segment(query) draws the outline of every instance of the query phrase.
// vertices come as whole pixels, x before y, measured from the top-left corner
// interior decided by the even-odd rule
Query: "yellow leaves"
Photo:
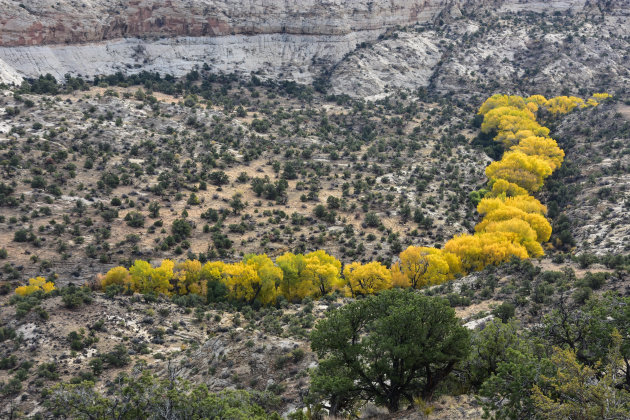
[[[306,264],[305,257],[301,254],[286,253],[276,258],[276,264],[280,267],[283,272],[283,277],[279,287],[279,293],[291,302],[295,301],[299,301],[308,296],[314,295],[316,290],[312,281],[307,277],[305,272]]]
[[[528,196],[528,191],[525,189],[515,184],[503,179],[497,179],[492,182],[492,190],[485,196],[492,197],[497,197],[504,196],[508,197],[523,196]]]
[[[514,256],[524,259],[528,257],[527,249],[516,241],[517,237],[515,233],[501,232],[491,232],[472,235],[467,234],[456,236],[447,242],[444,247],[445,251],[452,253],[458,256],[461,261],[463,270],[467,272],[482,270],[486,265],[496,264],[507,261]]]
[[[547,162],[553,171],[554,171],[560,167],[564,159],[565,154],[563,150],[559,148],[556,141],[550,138],[536,136],[533,136],[522,139],[517,145],[511,147],[511,151],[518,151],[530,156],[535,156]]]
[[[538,242],[544,242],[548,240],[551,234],[551,227],[547,220],[543,216],[547,211],[546,207],[533,197],[529,196],[519,196],[511,198],[484,198],[477,207],[478,213],[485,215],[484,219],[474,228],[479,232],[488,231],[487,227],[491,222],[503,221],[513,219],[519,219],[527,222],[536,233]]]
[[[613,96],[608,93],[602,92],[604,93],[595,93],[591,96],[597,100],[604,100],[612,97]]]
[[[131,278],[128,270],[125,267],[119,266],[111,269],[102,277],[100,278],[100,282],[103,289],[111,285],[118,285],[125,286],[130,284]]]
[[[282,279],[282,270],[273,264],[272,260],[265,254],[259,255],[250,254],[246,256],[242,262],[231,264],[225,264],[221,267],[216,266],[212,268],[216,273],[220,270],[221,274],[221,278],[228,290],[230,297],[235,300],[243,300],[250,304],[258,302],[264,305],[274,303],[277,296],[277,285]]]
[[[543,95],[533,95],[525,99],[526,103],[528,104],[532,103],[538,105],[536,106],[541,107],[545,106],[548,101]]]
[[[570,96],[560,96],[548,99],[541,95],[534,95],[525,99],[503,95],[494,95],[481,106],[478,113],[485,116],[480,130],[485,133],[496,132],[495,141],[501,142],[509,149],[500,160],[490,164],[485,172],[493,189],[478,203],[477,211],[485,217],[475,228],[476,234],[458,236],[447,242],[444,249],[459,255],[465,270],[478,270],[489,264],[495,264],[515,256],[522,258],[543,256],[541,243],[549,240],[552,229],[545,216],[547,208],[528,194],[540,189],[548,176],[563,164],[564,152],[553,139],[549,138],[549,129],[536,122],[535,115],[540,111],[556,116],[570,112],[574,109],[597,105],[597,100],[607,98],[608,94],[595,94],[586,104],[581,98]]]
[[[304,269],[304,274],[311,283],[316,291],[316,297],[320,297],[329,293],[333,290],[343,288],[343,283],[340,277],[341,271],[341,262],[334,257],[327,254],[322,250],[318,250],[305,255],[305,261],[306,265]]]
[[[392,287],[392,275],[385,265],[378,262],[372,262],[365,264],[358,262],[353,262],[345,267],[343,273],[347,283],[348,293],[353,296],[362,295],[373,294]]]
[[[21,296],[27,296],[38,291],[42,291],[45,293],[49,293],[55,289],[54,283],[47,281],[44,277],[39,276],[29,279],[29,285],[20,286],[15,289],[15,293]]]
[[[247,264],[242,262],[231,264],[226,264],[223,274],[223,279],[224,283],[228,289],[231,298],[237,300],[242,300],[251,303],[257,300],[267,299],[275,301],[275,295],[272,291],[275,290],[275,285],[270,285],[268,282],[263,282],[257,272],[254,264]],[[270,293],[274,298],[269,299]],[[262,297],[258,298],[262,291]],[[273,289],[269,290],[270,286]]]
[[[176,291],[178,294],[182,295],[190,293],[205,294],[206,286],[206,281],[201,281],[202,275],[202,266],[200,262],[196,260],[187,260],[176,265],[176,271],[174,276]]]
[[[519,151],[511,151],[505,153],[501,160],[491,163],[486,169],[486,176],[492,181],[503,179],[529,191],[537,191],[543,185],[544,179],[551,175],[552,169],[548,162],[537,156],[531,156]]]
[[[490,111],[496,108],[503,107],[513,107],[518,109],[522,109],[526,108],[526,102],[522,97],[518,96],[511,96],[499,94],[496,94],[488,98],[480,108],[478,113],[481,115],[486,115]]]
[[[173,287],[170,282],[173,277],[174,262],[165,258],[159,267],[153,268],[150,263],[142,260],[135,260],[133,266],[128,270],[131,277],[131,287],[134,292],[147,293],[156,293],[169,294],[170,289]]]
[[[512,107],[505,106],[501,107],[495,108],[485,114],[481,127],[481,131],[485,133],[489,133],[495,130],[500,131],[500,127],[503,123],[503,130],[507,130],[514,127],[523,127],[521,129],[527,129],[528,126],[535,127],[535,125],[527,122],[527,121],[531,121],[535,123],[535,117],[534,113],[527,109],[520,109]],[[519,130],[510,130],[515,132]]]
[[[341,273],[341,262],[321,249],[304,255],[289,253],[277,257],[275,263],[266,255],[246,255],[243,261],[229,264],[218,261],[202,264],[195,260],[187,260],[176,265],[173,261],[164,260],[160,266],[155,268],[145,261],[137,260],[128,272],[124,267],[115,267],[100,279],[103,287],[112,284],[129,284],[133,291],[144,293],[181,293],[210,294],[209,282],[227,289],[229,299],[262,304],[273,304],[279,295],[290,301],[299,301],[307,297],[321,297],[335,290],[344,290],[353,296],[376,293],[394,286],[418,288],[451,280],[458,274],[482,269],[488,265],[504,262],[514,257],[525,258],[543,255],[541,243],[550,240],[551,226],[545,218],[546,207],[529,194],[540,189],[547,177],[563,163],[564,153],[553,139],[549,138],[549,129],[536,122],[536,114],[553,116],[586,106],[594,106],[611,95],[594,94],[586,103],[581,98],[562,96],[547,100],[544,96],[534,95],[525,99],[519,96],[495,95],[487,99],[478,111],[484,116],[481,131],[485,133],[497,133],[494,139],[509,148],[500,160],[492,163],[485,169],[491,191],[477,197],[485,196],[479,202],[477,209],[483,219],[475,228],[476,233],[456,236],[445,244],[444,249],[411,246],[400,253],[400,260],[389,269],[378,262],[348,264]],[[48,291],[54,285],[36,280],[36,285],[23,286],[15,290],[19,294],[27,294],[40,288]]]
[[[254,296],[253,288],[250,286],[254,282],[258,282],[258,276],[253,266],[248,266],[242,262],[239,263],[227,264],[223,272],[223,280],[228,289],[231,296],[237,300],[251,300]]]
[[[400,254],[400,262],[392,265],[392,280],[394,285],[398,287],[406,287],[419,288],[429,285],[442,283],[453,278],[457,274],[461,272],[461,262],[457,256],[439,249],[434,248],[410,246]]]
[[[502,142],[507,148],[520,142],[522,139],[533,136],[541,136],[545,137],[549,135],[550,130],[546,127],[541,126],[540,124],[533,120],[514,116],[507,115],[500,118],[497,128],[497,134],[494,140],[498,142]]]
[[[41,289],[38,287],[27,285],[29,286],[24,285],[26,286],[20,286],[15,289],[15,293],[21,296],[26,296],[39,290]]]
[[[44,292],[45,293],[49,293],[55,289],[54,283],[50,282],[45,282],[41,287],[41,288]]]
[[[275,302],[277,295],[277,286],[282,281],[283,275],[283,271],[273,263],[273,262],[266,254],[258,255],[245,255],[244,262],[249,266],[255,268],[259,280],[251,284],[254,295],[250,302],[251,303],[256,300],[263,304],[269,304]]]
[[[545,109],[553,115],[563,114],[567,114],[573,110],[577,107],[584,107],[585,105],[583,99],[572,96],[559,96],[554,98],[549,99],[545,105]]]
[[[608,99],[612,97],[613,96],[607,93],[594,93],[591,98],[589,98],[586,102],[586,106],[594,107],[599,105],[600,102]]]

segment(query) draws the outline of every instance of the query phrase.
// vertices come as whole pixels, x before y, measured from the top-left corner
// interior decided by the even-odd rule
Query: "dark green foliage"
[[[500,363],[506,361],[508,349],[513,348],[518,342],[518,337],[517,333],[518,325],[513,321],[505,323],[497,319],[491,321],[480,331],[475,331],[472,340],[472,350],[465,369],[468,374],[468,380],[473,389],[476,389],[483,384],[485,380],[495,373]]]
[[[161,379],[145,370],[137,376],[123,376],[114,382],[110,391],[106,396],[94,389],[94,383],[90,381],[83,381],[72,384],[59,384],[47,392],[46,405],[51,415],[83,420],[94,419],[145,420],[164,417],[164,413],[168,412],[171,419],[219,419],[250,420],[281,419],[278,415],[270,411],[279,404],[278,399],[265,393],[251,393],[244,391],[227,390],[215,394],[208,391],[206,385],[194,385],[182,379]]]
[[[0,182],[0,206],[6,206],[10,207],[17,206],[18,204],[17,200],[11,196],[15,189],[11,186],[4,183],[5,182]]]
[[[504,302],[491,312],[504,323],[515,316],[515,306],[508,302]]]
[[[173,221],[171,231],[175,237],[176,241],[180,241],[190,236],[192,232],[193,228],[192,222],[185,219],[177,219]]]
[[[38,376],[50,380],[55,380],[59,378],[59,375],[56,363],[53,362],[49,363],[43,363],[38,366],[37,369]]]
[[[207,281],[207,302],[210,303],[222,302],[226,300],[228,292],[227,286],[221,281],[217,280],[211,280],[213,279]]]
[[[143,227],[145,222],[145,217],[140,213],[135,211],[131,211],[126,214],[126,215],[124,219],[126,222],[128,226],[136,228]]]
[[[104,363],[112,367],[123,367],[129,364],[131,360],[127,349],[123,343],[117,345],[109,352],[105,353],[100,356]]]
[[[84,304],[89,304],[92,302],[92,298],[90,289],[86,287],[76,287],[73,283],[59,290],[62,296],[62,301],[64,306],[69,309],[75,309],[79,307]]]
[[[214,171],[209,174],[208,177],[210,181],[213,185],[219,186],[227,184],[229,182],[229,178],[227,174],[225,172],[221,171]]]
[[[0,327],[0,342],[2,342],[6,340],[10,340],[16,338],[17,335],[14,329],[10,327]]]
[[[85,333],[82,329],[78,331],[73,331],[69,334],[67,338],[70,343],[70,347],[72,350],[79,351],[89,347],[93,344],[99,340],[95,337],[92,333],[85,337]]]
[[[386,405],[391,412],[397,411],[402,398],[411,403],[416,395],[426,399],[431,397],[440,383],[452,371],[456,364],[467,356],[469,349],[469,335],[467,330],[461,326],[452,309],[441,299],[428,297],[409,291],[395,289],[347,305],[331,313],[326,319],[319,322],[311,335],[311,346],[319,357],[320,365],[312,374],[311,397],[330,401],[329,411],[331,415],[351,408],[357,400],[370,400]]]

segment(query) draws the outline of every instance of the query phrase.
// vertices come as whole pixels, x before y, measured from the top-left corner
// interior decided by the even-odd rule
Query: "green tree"
[[[544,375],[554,375],[553,367],[548,359],[535,354],[529,345],[519,348],[508,348],[505,357],[505,361],[499,363],[495,373],[483,383],[479,394],[483,397],[482,403],[484,411],[487,417],[495,419],[509,419],[514,420],[535,418],[535,408],[532,393],[532,389],[535,384],[539,383]]]
[[[329,411],[332,416],[347,407],[342,406],[357,399],[370,400],[386,405],[390,412],[396,412],[403,398],[411,403],[416,395],[429,400],[439,384],[469,352],[469,333],[459,322],[454,311],[445,301],[398,289],[394,289],[347,305],[331,313],[329,317],[319,322],[311,335],[311,346],[320,359],[320,364],[314,371],[311,389],[312,397],[330,401]]]
[[[467,367],[470,375],[470,382],[473,387],[479,387],[490,376],[495,373],[499,364],[507,360],[507,353],[508,349],[516,347],[518,340],[517,329],[517,325],[514,320],[504,323],[499,319],[494,319],[487,324],[482,330],[475,333],[472,339],[472,349]]]
[[[132,376],[121,375],[113,382],[106,396],[94,388],[94,382],[85,381],[78,384],[59,384],[50,389],[46,405],[52,415],[81,420],[101,419],[138,420],[163,418],[176,419],[225,419],[246,420],[281,419],[276,413],[271,413],[270,408],[278,404],[277,398],[261,393],[250,393],[245,391],[227,390],[217,393],[210,392],[204,384],[194,386],[190,383],[177,377],[171,369],[167,378],[161,379],[145,370],[140,374]]]
[[[603,374],[597,370],[599,366],[591,367],[580,363],[572,350],[555,348],[551,360],[557,370],[557,374],[544,380],[543,387],[534,384],[533,391],[533,397],[538,417],[542,419],[576,419],[585,420],[608,419],[626,419],[630,417],[630,393],[618,387],[618,375],[621,365],[621,357],[620,350],[622,337],[615,329],[611,336],[612,344],[607,358],[610,362],[605,366]]]

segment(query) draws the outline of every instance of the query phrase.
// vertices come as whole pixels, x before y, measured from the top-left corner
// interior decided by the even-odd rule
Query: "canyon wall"
[[[451,2],[442,0],[371,0],[187,0],[123,0],[116,2],[105,0],[31,0],[20,3],[13,0],[0,0],[0,46],[26,46],[52,44],[70,44],[94,42],[125,37],[208,37],[232,35],[285,34],[316,35],[342,35],[357,31],[378,30],[394,25],[403,25],[432,18]]]
[[[49,73],[60,79],[66,74],[88,77],[117,72],[132,73],[148,70],[180,76],[197,66],[208,65],[214,71],[249,73],[256,70],[263,76],[285,78],[307,83],[327,70],[333,73],[335,91],[363,96],[381,93],[389,86],[410,87],[428,85],[445,50],[437,44],[442,37],[429,38],[409,35],[393,41],[376,41],[388,28],[426,22],[449,22],[473,15],[497,14],[520,12],[615,13],[630,9],[630,0],[597,1],[591,0],[538,1],[528,0],[236,0],[122,0],[116,2],[101,0],[32,0],[26,1],[0,0],[0,82],[19,83],[22,77],[33,77]],[[374,42],[375,48],[366,54],[350,56],[364,42]],[[352,80],[363,67],[368,72],[360,87]]]

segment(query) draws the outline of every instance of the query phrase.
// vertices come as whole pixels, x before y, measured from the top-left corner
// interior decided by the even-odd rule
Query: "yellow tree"
[[[591,96],[597,100],[605,100],[612,97],[613,96],[608,93],[605,92],[601,93],[595,93]]]
[[[526,196],[530,193],[527,190],[521,187],[514,183],[508,181],[504,179],[495,179],[491,181],[492,188],[490,192],[485,195],[488,197],[498,197],[502,196],[509,197],[522,196]]]
[[[241,300],[249,302],[254,302],[255,296],[254,285],[260,285],[260,279],[253,265],[247,265],[241,261],[233,264],[226,264],[223,271],[223,275],[224,283],[228,290],[229,297],[234,300]]]
[[[503,233],[514,234],[514,239],[511,241],[521,244],[527,251],[529,257],[537,257],[543,255],[543,251],[541,246],[537,239],[537,234],[526,221],[516,218],[497,221],[492,221],[483,227],[483,231],[478,230],[483,233]]]
[[[560,96],[549,99],[545,105],[546,110],[553,115],[566,114],[572,111],[577,107],[585,107],[583,99],[577,97],[571,96]]]
[[[173,272],[174,264],[172,260],[164,259],[159,267],[154,268],[146,261],[140,260],[136,260],[129,270],[131,277],[131,282],[133,291],[145,294],[148,293],[159,293],[168,294],[172,286],[170,282],[173,277]]]
[[[506,106],[492,109],[487,113],[485,115],[481,127],[481,131],[485,133],[490,133],[494,131],[499,131],[501,122],[505,120],[504,124],[508,126],[522,120],[535,122],[535,116],[529,109],[522,109]],[[526,125],[523,121],[521,124]]]
[[[205,295],[206,289],[206,281],[203,281],[202,276],[202,264],[197,260],[185,260],[185,261],[177,264],[175,268],[174,281],[176,293],[182,295],[190,293]]]
[[[521,152],[515,151],[511,151],[504,154],[501,160],[491,163],[485,170],[487,177],[492,181],[503,179],[529,191],[537,191],[543,185],[544,181],[552,172],[551,168],[547,162],[535,156],[529,156]]]
[[[250,254],[244,257],[244,262],[255,269],[259,281],[251,283],[252,295],[250,303],[257,301],[264,305],[275,302],[277,295],[277,287],[282,282],[283,276],[283,271],[273,263],[273,261],[265,254],[258,255]]]
[[[131,282],[131,278],[128,270],[125,267],[119,266],[111,269],[103,276],[100,278],[100,282],[103,289],[104,289],[111,285],[119,285],[129,287]]]
[[[527,249],[517,241],[517,234],[510,232],[486,232],[473,235],[465,234],[456,236],[447,242],[444,247],[445,250],[454,254],[460,258],[462,265],[464,271],[468,272],[481,270],[488,265],[506,262],[514,256],[523,259],[529,257]]]
[[[497,134],[494,139],[495,141],[503,143],[507,147],[513,146],[521,141],[522,139],[533,136],[538,136],[545,137],[549,135],[550,130],[546,127],[542,126],[534,120],[519,116],[506,115],[501,116],[497,127]]]
[[[312,281],[305,275],[306,260],[303,254],[295,254],[288,252],[276,258],[276,264],[280,267],[283,272],[283,277],[278,290],[281,295],[291,302],[300,301],[307,296],[314,295],[317,291]]]
[[[514,95],[515,96],[511,96],[500,94],[496,94],[488,98],[480,108],[478,113],[481,115],[485,115],[490,111],[496,108],[503,107],[511,107],[515,108],[520,109],[526,108],[526,102],[522,97]]]
[[[341,271],[341,262],[334,257],[329,255],[324,250],[319,250],[304,255],[306,265],[304,269],[304,277],[313,284],[313,287],[316,291],[316,297],[320,297],[325,295],[336,289],[339,289],[344,286],[340,277]]]
[[[43,291],[44,293],[48,293],[55,289],[54,283],[47,281],[44,277],[39,276],[29,279],[29,285],[20,286],[15,289],[15,293],[21,296],[26,296],[38,291]]]
[[[392,287],[392,276],[388,268],[379,262],[374,261],[363,265],[359,262],[354,262],[345,266],[343,272],[349,294],[353,296],[373,294]]]
[[[206,262],[202,267],[200,275],[200,281],[205,284],[207,300],[211,302],[221,301],[225,298],[229,291],[225,280],[224,275],[226,264],[220,261],[215,261],[213,262]]]
[[[551,234],[551,227],[548,221],[541,214],[535,213],[528,213],[516,207],[504,205],[486,213],[486,215],[480,223],[476,225],[475,229],[477,232],[492,231],[488,226],[497,222],[502,222],[510,220],[520,220],[528,224],[530,228],[534,231],[536,235],[534,239],[538,242],[544,242],[548,241]]]
[[[559,148],[556,141],[547,137],[531,136],[521,140],[518,144],[514,145],[510,150],[518,151],[530,156],[535,156],[547,161],[553,172],[560,167],[564,159],[565,154],[563,150]]]
[[[434,248],[410,246],[399,255],[400,261],[392,266],[392,273],[394,285],[401,287],[421,288],[429,284],[438,284],[453,278],[453,276],[461,271],[461,263],[456,255]]]

